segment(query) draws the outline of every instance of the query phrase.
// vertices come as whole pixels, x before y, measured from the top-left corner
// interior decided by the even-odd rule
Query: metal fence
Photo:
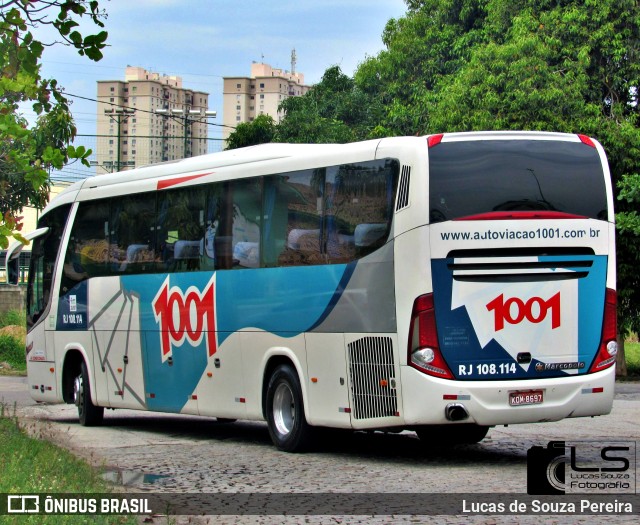
[[[29,268],[28,266],[20,266],[19,276],[19,280],[18,285],[26,285],[28,280]],[[6,270],[6,266],[2,265],[0,268],[0,286],[4,286],[8,285],[7,280]]]

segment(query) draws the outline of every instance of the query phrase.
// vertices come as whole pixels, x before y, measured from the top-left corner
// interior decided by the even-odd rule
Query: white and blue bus
[[[603,147],[583,135],[532,132],[484,132],[383,139],[343,145],[267,144],[91,178],[68,188],[47,206],[33,235],[27,299],[27,377],[34,400],[76,404],[82,425],[101,424],[105,407],[212,416],[224,420],[266,420],[274,444],[285,451],[307,448],[318,428],[413,430],[428,442],[479,442],[491,426],[608,414],[614,394],[616,342],[614,219],[611,181]],[[17,260],[15,246],[7,260]]]

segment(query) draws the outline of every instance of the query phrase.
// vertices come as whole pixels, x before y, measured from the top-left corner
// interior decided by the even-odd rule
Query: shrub
[[[12,325],[21,326],[25,326],[26,322],[26,316],[24,311],[20,310],[10,310],[6,312],[0,313],[0,327],[8,326]]]
[[[25,351],[23,343],[17,339],[9,335],[4,334],[0,334],[0,362],[7,362],[13,369],[26,370]]]

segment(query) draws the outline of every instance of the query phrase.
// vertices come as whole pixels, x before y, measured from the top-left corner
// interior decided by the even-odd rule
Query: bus
[[[609,414],[614,394],[616,343],[616,300],[613,197],[605,151],[597,141],[583,135],[540,132],[474,132],[387,138],[348,144],[265,144],[93,177],[69,187],[46,207],[33,234],[27,298],[26,354],[30,392],[36,401],[75,403],[81,425],[100,425],[106,407],[209,416],[224,421],[265,419],[274,445],[285,452],[308,449],[321,427],[359,430],[414,431],[427,443],[478,443],[492,426]],[[8,256],[9,265],[20,249],[13,246]]]

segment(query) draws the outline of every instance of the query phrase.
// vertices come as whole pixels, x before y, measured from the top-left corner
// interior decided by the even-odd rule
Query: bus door
[[[92,339],[96,377],[99,373],[104,379],[96,382],[96,393],[101,394],[106,384],[108,403],[111,407],[138,409],[146,408],[141,340],[139,295],[122,287],[118,277],[103,277],[89,282],[91,314],[87,328]]]

